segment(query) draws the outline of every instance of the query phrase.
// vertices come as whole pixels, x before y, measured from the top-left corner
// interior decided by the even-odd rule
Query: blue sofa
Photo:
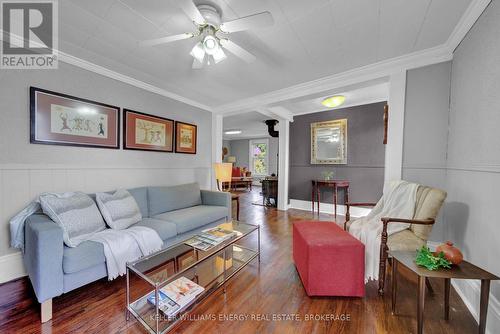
[[[63,244],[63,230],[47,216],[43,214],[35,214],[26,219],[25,230],[25,246],[24,263],[38,300],[42,305],[42,322],[48,321],[51,317],[52,298],[75,289],[102,278],[107,277],[107,273],[103,245],[92,241],[85,241],[73,249]],[[142,187],[128,190],[137,202],[143,217],[136,225],[146,226],[155,230],[164,242],[164,248],[179,242],[204,229],[217,225],[221,222],[231,218],[231,198],[229,193],[201,190],[197,183],[163,187]]]

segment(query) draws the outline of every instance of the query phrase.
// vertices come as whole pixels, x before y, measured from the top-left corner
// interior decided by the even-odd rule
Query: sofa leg
[[[41,303],[41,322],[44,323],[52,319],[52,298]]]

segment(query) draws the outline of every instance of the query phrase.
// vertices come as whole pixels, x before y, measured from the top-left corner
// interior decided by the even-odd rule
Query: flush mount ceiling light
[[[205,65],[216,64],[227,58],[223,48],[246,62],[250,63],[254,61],[256,57],[235,43],[225,37],[230,33],[273,25],[274,21],[272,15],[268,12],[259,13],[236,19],[231,21],[223,22],[221,16],[221,12],[212,5],[205,4],[201,5],[195,5],[192,0],[178,0],[179,6],[193,22],[197,28],[197,32],[169,36],[145,41],[140,44],[146,46],[153,46],[191,38],[199,36],[199,40],[192,49],[190,53],[194,58],[192,68],[197,69],[201,68]]]
[[[333,96],[326,98],[321,102],[323,106],[330,108],[334,108],[339,106],[343,104],[345,101],[345,96],[341,95],[337,95]]]
[[[230,130],[223,132],[228,135],[242,134],[241,133],[243,132],[240,130]]]

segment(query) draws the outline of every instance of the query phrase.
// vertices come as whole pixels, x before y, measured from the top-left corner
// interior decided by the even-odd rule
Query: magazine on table
[[[220,227],[216,227],[214,228],[203,230],[200,234],[201,237],[209,239],[217,242],[221,242],[226,240],[236,235],[235,231],[232,231],[224,229]]]
[[[186,241],[184,243],[195,248],[203,251],[207,251],[216,245],[211,242],[207,242],[207,241],[197,237],[197,236],[194,237]]]
[[[158,309],[169,317],[173,317],[178,313],[190,305],[200,293],[202,293],[205,289],[201,286],[184,277],[181,277],[162,288],[158,292],[159,300]],[[154,291],[147,298],[148,302],[154,306],[155,304],[155,295]]]
[[[180,310],[184,309],[194,301],[196,297],[205,290],[205,288],[193,282],[185,277],[181,277],[176,280],[170,283],[161,289],[169,298],[180,306]]]
[[[238,234],[234,231],[230,231],[219,227],[215,227],[215,228],[204,230],[199,234],[186,241],[185,240],[185,244],[189,245],[197,249],[204,251],[208,251],[213,247],[218,245],[224,241]]]
[[[163,312],[166,316],[171,317],[175,316],[180,309],[181,308],[179,304],[178,304],[170,298],[163,292],[160,289],[158,292],[159,300],[158,307],[161,312]],[[154,290],[149,296],[147,299],[149,303],[151,303],[154,307],[155,303],[155,295]]]

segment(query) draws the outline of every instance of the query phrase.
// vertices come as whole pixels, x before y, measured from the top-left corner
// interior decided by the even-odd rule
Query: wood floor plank
[[[284,212],[251,204],[261,200],[256,187],[253,192],[243,193],[241,197],[240,220],[261,225],[262,239],[262,253],[260,267],[256,260],[234,277],[227,286],[227,294],[219,290],[203,302],[174,332],[179,333],[401,333],[414,333],[416,329],[416,279],[400,265],[399,271],[397,315],[391,315],[390,292],[382,297],[378,295],[376,283],[372,282],[367,285],[366,298],[326,297],[307,297],[292,260],[292,222],[299,220],[319,219],[308,211],[292,210]],[[135,320],[126,321],[124,309],[125,303],[125,278],[120,278],[110,282],[104,279],[53,299],[53,320],[43,325],[39,322],[40,311],[30,284],[26,277],[0,285],[0,333],[146,333]],[[443,304],[444,283],[432,279],[435,295],[426,295],[424,332],[440,334],[472,333],[477,331],[477,324],[455,291],[451,291],[450,321],[443,320]],[[320,220],[333,220],[331,215],[321,214]]]

